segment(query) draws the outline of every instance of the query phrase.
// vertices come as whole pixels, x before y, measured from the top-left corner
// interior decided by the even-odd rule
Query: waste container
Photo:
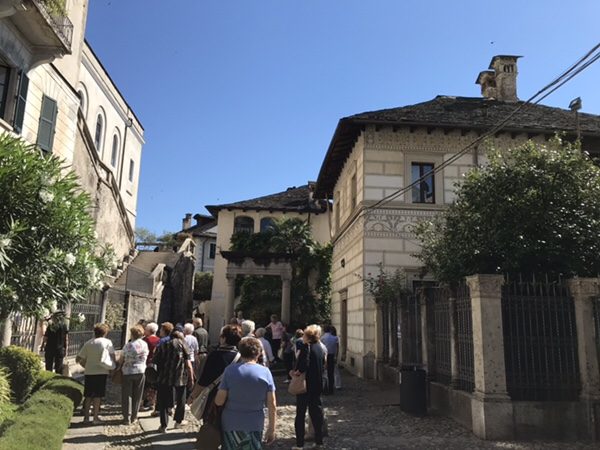
[[[400,398],[400,406],[401,410],[407,413],[419,416],[423,416],[427,414],[426,393],[426,370],[414,366],[412,367],[403,367],[401,371]]]

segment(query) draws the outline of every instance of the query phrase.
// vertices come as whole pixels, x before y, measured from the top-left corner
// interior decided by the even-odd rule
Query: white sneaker
[[[180,422],[176,422],[174,426],[175,429],[180,429],[184,427],[184,426],[188,424],[188,422],[184,420],[185,421]]]
[[[157,431],[160,433],[165,433],[167,432],[167,428],[162,426],[160,426]]]

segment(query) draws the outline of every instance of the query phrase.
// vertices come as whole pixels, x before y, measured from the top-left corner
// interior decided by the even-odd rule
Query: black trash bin
[[[407,413],[419,416],[423,416],[427,414],[426,391],[426,370],[416,367],[407,367],[401,369],[400,400],[400,406],[401,410]]]

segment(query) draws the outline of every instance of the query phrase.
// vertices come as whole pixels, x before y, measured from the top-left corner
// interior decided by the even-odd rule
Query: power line
[[[500,131],[512,117],[525,108],[538,103],[554,92],[595,62],[600,58],[600,52],[594,54],[600,47],[599,43],[553,80],[517,107],[500,122],[487,132],[480,136],[460,150],[453,156],[408,185],[396,191],[373,204],[364,208],[361,217],[369,211],[382,206],[392,201],[407,192],[420,183],[451,164],[470,150],[475,145]],[[542,93],[544,95],[536,100]]]

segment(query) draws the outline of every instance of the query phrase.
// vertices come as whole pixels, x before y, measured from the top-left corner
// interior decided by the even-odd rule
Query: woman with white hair
[[[255,335],[260,342],[263,348],[266,357],[265,366],[269,366],[275,359],[273,353],[271,345],[267,339],[265,338],[266,330],[265,328],[260,328],[256,330]]]
[[[154,408],[156,401],[156,389],[155,378],[156,372],[153,366],[153,360],[154,354],[160,340],[160,339],[156,334],[158,330],[158,324],[154,322],[151,322],[145,325],[143,341],[148,345],[148,356],[146,362],[146,377],[144,392],[143,406],[142,410],[147,411]]]
[[[255,322],[251,320],[244,320],[241,325],[242,335],[242,339],[250,337],[255,337]],[[268,361],[265,355],[265,349],[261,341],[262,352],[258,359],[258,363],[264,366],[268,366]]]

